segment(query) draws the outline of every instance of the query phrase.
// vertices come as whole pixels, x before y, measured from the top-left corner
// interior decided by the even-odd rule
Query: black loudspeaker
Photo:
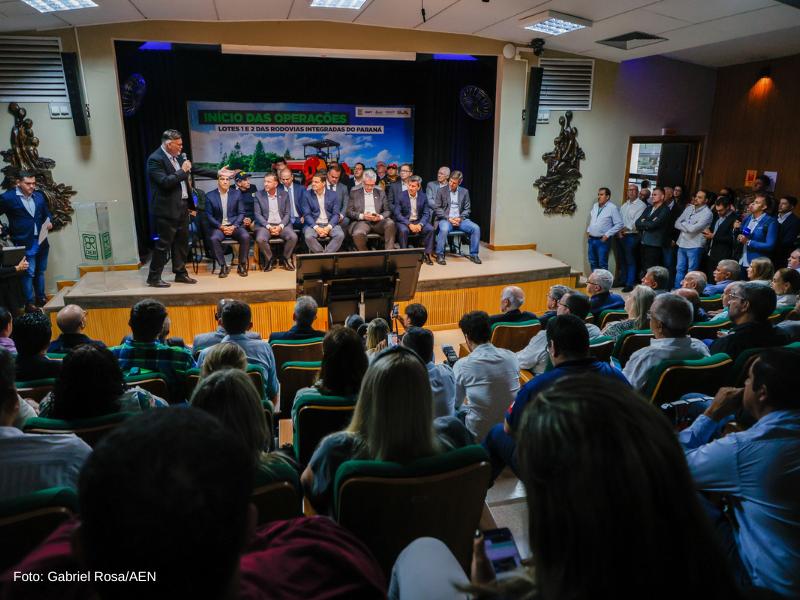
[[[525,129],[526,135],[531,136],[535,135],[541,89],[543,77],[544,69],[539,67],[532,67],[530,73],[526,100],[525,113]]]
[[[81,83],[79,63],[77,53],[61,53],[64,72],[70,104],[71,113],[76,135],[79,136],[89,136],[89,123],[87,115],[85,98]]]

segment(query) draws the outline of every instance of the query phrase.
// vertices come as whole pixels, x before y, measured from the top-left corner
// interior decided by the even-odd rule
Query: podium
[[[329,314],[329,325],[343,324],[348,316],[357,313],[366,321],[380,317],[391,323],[390,315],[394,302],[412,299],[416,291],[420,268],[423,261],[424,248],[408,248],[395,250],[309,254],[296,256],[296,286],[298,295],[308,295],[314,298],[319,306],[327,306]]]

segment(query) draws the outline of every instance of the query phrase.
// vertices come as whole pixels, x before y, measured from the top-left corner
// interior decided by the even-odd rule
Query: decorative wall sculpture
[[[559,135],[554,141],[554,149],[550,152],[543,154],[542,159],[547,164],[547,173],[536,180],[533,185],[538,189],[538,200],[545,209],[545,214],[574,214],[576,209],[575,194],[582,176],[579,170],[579,162],[585,159],[585,152],[579,147],[577,139],[578,129],[571,126],[572,112],[568,111],[558,120],[561,128]]]
[[[37,182],[37,187],[46,197],[50,211],[54,231],[60,230],[72,220],[73,208],[69,199],[77,193],[71,186],[56,183],[53,179],[51,170],[56,164],[54,160],[39,156],[38,148],[40,141],[34,134],[32,119],[26,118],[27,110],[16,103],[9,103],[8,110],[14,118],[10,139],[10,150],[0,151],[4,162],[10,163],[1,170],[4,175],[2,183],[3,189],[9,189],[14,186],[20,171],[34,171]]]

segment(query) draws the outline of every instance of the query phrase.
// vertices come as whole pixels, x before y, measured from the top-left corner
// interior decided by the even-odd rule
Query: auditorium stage
[[[287,329],[292,324],[292,307],[296,294],[296,274],[278,268],[268,273],[251,271],[248,277],[240,277],[233,271],[225,280],[211,273],[209,264],[201,264],[195,285],[176,284],[164,289],[148,287],[145,282],[148,269],[86,273],[74,286],[62,289],[45,307],[55,321],[55,313],[66,304],[77,304],[90,311],[86,334],[116,345],[127,332],[128,310],[140,299],[150,297],[159,299],[168,307],[171,323],[171,335],[184,338],[189,344],[194,335],[214,328],[213,307],[220,297],[231,297],[248,302],[253,308],[254,329],[263,333]],[[480,309],[492,313],[498,311],[500,290],[506,285],[513,284],[521,286],[528,297],[526,308],[535,311],[544,311],[546,290],[553,284],[575,285],[569,265],[533,250],[494,251],[481,248],[482,265],[475,265],[465,258],[448,256],[446,266],[422,264],[414,302],[422,302],[429,310],[429,327],[437,330],[454,328],[463,312]],[[327,312],[321,309],[317,324],[318,329],[326,329]],[[170,270],[167,264],[164,278],[171,282]]]

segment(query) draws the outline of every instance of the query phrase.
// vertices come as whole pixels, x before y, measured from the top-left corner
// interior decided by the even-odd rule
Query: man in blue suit
[[[741,231],[737,238],[738,242],[743,245],[743,253],[739,263],[745,267],[749,266],[753,259],[761,257],[771,257],[776,245],[778,237],[778,221],[766,213],[767,203],[767,193],[757,192],[753,200],[749,206],[750,212],[742,224]]]
[[[52,229],[53,225],[47,220],[51,217],[46,199],[42,192],[35,190],[36,180],[33,172],[23,171],[20,175],[17,185],[0,196],[0,213],[8,216],[11,240],[15,246],[25,246],[28,269],[22,280],[23,287],[27,303],[42,306],[46,303],[45,288],[45,274],[49,251],[49,241],[46,239],[39,245],[39,236],[42,228]]]
[[[481,264],[481,260],[478,255],[479,250],[480,230],[478,225],[469,220],[471,209],[471,204],[468,190],[460,186],[464,175],[458,170],[451,172],[448,186],[439,189],[435,205],[435,216],[438,220],[437,226],[438,230],[436,244],[437,263],[445,266],[445,246],[448,234],[452,230],[461,230],[470,237],[470,254],[469,259],[476,264]]]
[[[247,276],[250,237],[243,225],[245,214],[245,208],[239,190],[235,188],[231,189],[231,178],[221,173],[218,177],[218,188],[206,194],[206,217],[211,231],[210,236],[213,256],[220,266],[219,278],[226,278],[229,273],[222,246],[222,241],[227,238],[236,240],[239,245],[239,258],[237,271],[240,276]]]
[[[304,237],[308,248],[311,253],[332,253],[338,251],[344,240],[344,232],[339,224],[341,207],[336,191],[326,189],[325,173],[317,173],[312,178],[310,190],[306,190],[304,205]],[[330,239],[325,249],[321,244],[320,240]]]
[[[407,189],[400,196],[394,208],[394,218],[396,226],[398,242],[401,248],[406,248],[408,244],[408,238],[410,234],[419,234],[422,239],[425,250],[424,260],[427,265],[433,265],[431,256],[433,252],[433,227],[431,223],[431,209],[426,196],[420,189],[422,184],[422,178],[416,175],[408,178]]]
[[[293,174],[289,168],[284,168],[279,171],[280,188],[285,191],[289,200],[290,216],[290,222],[293,228],[298,229],[302,227],[303,216],[305,212],[304,203],[305,189],[299,184],[294,181]]]

